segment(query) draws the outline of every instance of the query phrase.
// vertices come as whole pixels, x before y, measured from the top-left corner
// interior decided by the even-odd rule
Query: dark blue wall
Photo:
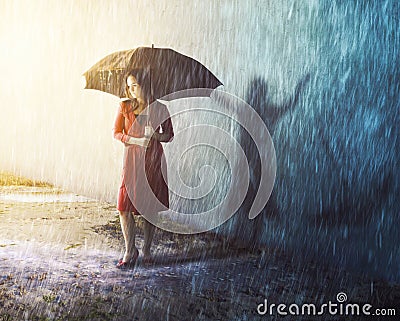
[[[250,159],[254,189],[250,191],[241,212],[221,228],[226,233],[252,245],[264,244],[273,247],[284,248],[300,254],[297,259],[317,259],[375,276],[400,280],[400,202],[399,140],[400,122],[399,110],[400,100],[400,44],[399,1],[319,1],[318,8],[313,11],[308,25],[313,27],[314,42],[310,43],[318,58],[316,65],[296,81],[291,94],[278,103],[271,102],[268,96],[269,80],[261,76],[255,77],[248,87],[247,101],[258,111],[268,125],[274,140],[278,162],[277,177],[272,197],[262,215],[251,222],[245,216],[256,190],[260,163],[256,156],[257,152],[250,139],[243,133],[242,142]]]

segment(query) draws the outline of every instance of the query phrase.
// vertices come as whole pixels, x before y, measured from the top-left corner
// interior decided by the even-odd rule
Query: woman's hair
[[[130,75],[134,77],[141,88],[141,90],[146,100],[151,102],[152,99],[151,94],[151,81],[150,74],[149,70],[143,69],[133,69],[129,71],[128,71],[125,76],[125,93],[127,97],[131,97],[129,92],[129,88],[127,85],[127,79]]]

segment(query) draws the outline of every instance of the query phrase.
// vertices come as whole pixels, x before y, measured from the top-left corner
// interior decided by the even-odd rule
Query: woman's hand
[[[149,144],[150,140],[150,138],[148,137],[143,137],[139,138],[135,137],[130,137],[128,141],[127,142],[128,145],[136,145],[147,148]]]

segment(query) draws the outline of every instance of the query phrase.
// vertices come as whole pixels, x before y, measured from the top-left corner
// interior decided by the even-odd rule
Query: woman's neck
[[[141,101],[137,101],[137,106],[134,110],[134,114],[139,115],[147,106],[147,104],[145,102]]]

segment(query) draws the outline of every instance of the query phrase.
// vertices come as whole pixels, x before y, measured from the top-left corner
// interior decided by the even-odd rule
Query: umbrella
[[[145,69],[150,71],[152,92],[154,98],[159,98],[182,90],[200,88],[214,89],[223,84],[203,65],[194,59],[169,48],[137,47],[139,48],[115,52],[105,57],[99,61],[84,73],[86,84],[85,89],[94,89],[109,93],[121,98],[125,97],[125,74],[132,69]]]

